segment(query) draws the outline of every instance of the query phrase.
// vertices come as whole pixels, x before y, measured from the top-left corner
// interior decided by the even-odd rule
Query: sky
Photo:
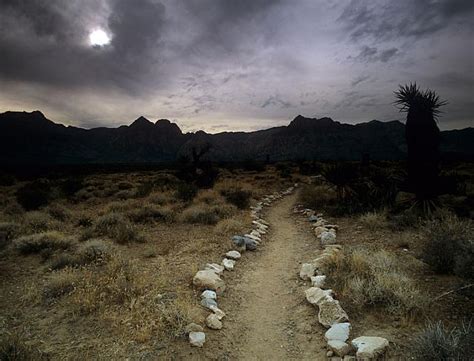
[[[152,120],[166,118],[175,122],[185,131],[204,130],[213,133],[224,131],[248,131],[286,124],[298,114],[318,118],[326,116],[345,123],[358,123],[375,119],[383,121],[404,120],[405,115],[395,108],[393,92],[399,85],[415,81],[422,87],[436,90],[448,103],[438,121],[441,130],[474,126],[474,0],[238,0],[0,0],[0,112],[11,110],[40,110],[53,121],[87,128],[127,124],[142,115]],[[102,40],[102,45],[93,44],[90,39],[92,32]]]

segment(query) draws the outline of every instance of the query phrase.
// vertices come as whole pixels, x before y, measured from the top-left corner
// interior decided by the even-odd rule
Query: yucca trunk
[[[408,112],[406,126],[406,137],[408,149],[408,179],[411,190],[415,193],[418,200],[426,200],[434,198],[437,194],[438,186],[439,164],[439,152],[440,132],[432,113],[421,109],[411,108]]]

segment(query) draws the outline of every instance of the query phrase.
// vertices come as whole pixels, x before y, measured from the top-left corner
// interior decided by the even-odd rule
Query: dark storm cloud
[[[370,77],[369,75],[362,75],[357,77],[351,82],[351,86],[357,86],[357,85],[366,81],[371,78]]]
[[[145,83],[151,69],[157,61],[153,46],[159,41],[164,20],[164,5],[150,0],[142,0],[139,7],[135,2],[125,0],[101,1],[88,0],[83,2],[52,0],[46,1],[0,0],[0,47],[6,50],[4,56],[0,57],[0,77],[9,80],[26,80],[69,88],[83,86],[90,88],[98,87],[117,86],[133,93],[139,86],[141,81]],[[89,33],[99,27],[108,27],[112,36],[112,44],[99,48],[91,47],[87,40]],[[99,11],[105,12],[100,16]]]
[[[375,62],[380,61],[384,63],[387,62],[397,55],[399,49],[395,48],[391,48],[380,51],[375,47],[363,46],[361,49],[359,54],[355,57],[349,56],[348,59],[352,59],[358,61],[369,63],[370,62]]]
[[[269,97],[262,103],[261,108],[264,108],[272,106],[276,106],[280,108],[289,108],[294,106],[291,102],[283,100],[278,96],[274,95],[276,96],[271,96]]]
[[[474,2],[470,0],[441,0],[437,1],[427,0],[406,0],[394,1],[383,4],[366,0],[352,0],[345,8],[339,19],[346,27],[353,39],[358,40],[363,40],[369,37],[380,40],[388,40],[403,37],[422,37],[436,32],[447,27],[456,22],[472,23],[472,14],[474,10]]]

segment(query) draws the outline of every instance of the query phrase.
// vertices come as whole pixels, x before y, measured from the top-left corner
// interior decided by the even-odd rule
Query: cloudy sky
[[[441,129],[461,128],[474,125],[474,0],[339,0],[48,0],[0,0],[0,110],[41,110],[52,120],[82,127],[125,125],[142,114],[152,120],[168,117],[186,131],[201,129],[211,132],[260,129],[288,123],[297,114],[313,117],[329,116],[343,122],[354,123],[376,119],[383,120],[404,119],[392,104],[394,90],[401,84],[412,81],[436,90],[449,103],[439,121]],[[94,31],[105,32],[111,41],[101,46],[91,44],[90,36]]]

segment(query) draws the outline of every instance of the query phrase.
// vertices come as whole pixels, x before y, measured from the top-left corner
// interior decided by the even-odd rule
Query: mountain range
[[[154,123],[143,117],[136,119],[131,125],[114,128],[100,128],[85,129],[56,123],[46,118],[40,111],[26,112],[10,112],[0,113],[0,164],[10,165],[33,164],[78,164],[149,163],[172,162],[184,156],[189,156],[193,150],[209,144],[211,147],[205,158],[215,161],[272,160],[270,161],[313,159],[318,160],[360,160],[364,154],[375,160],[397,160],[406,158],[405,125],[398,121],[382,122],[375,120],[354,125],[341,123],[328,118],[308,118],[298,115],[288,125],[250,132],[226,132],[211,134],[200,131],[193,133],[183,133],[177,125],[165,119],[160,119]],[[441,132],[441,153],[444,158],[474,160],[474,128]]]

